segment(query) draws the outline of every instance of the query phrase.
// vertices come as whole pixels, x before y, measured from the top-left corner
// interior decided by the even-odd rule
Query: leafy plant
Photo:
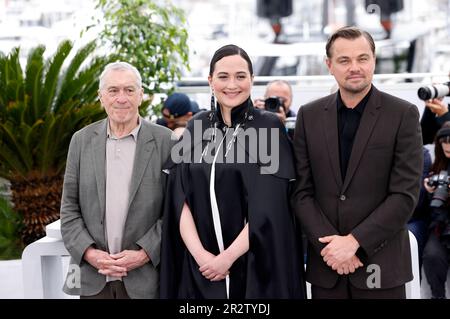
[[[38,46],[29,53],[25,71],[21,66],[19,60],[19,48],[13,49],[8,56],[0,54],[0,176],[9,180],[11,184],[12,200],[15,209],[23,219],[22,242],[27,244],[45,235],[45,225],[59,218],[59,213],[63,174],[69,143],[73,133],[88,124],[106,116],[97,101],[98,79],[103,68],[109,60],[103,57],[92,57],[97,44],[92,42],[79,49],[70,61],[66,61],[73,48],[72,41],[63,41],[53,56],[45,61],[43,55],[46,48],[42,45]],[[63,68],[64,63],[68,66]]]
[[[21,227],[20,222],[19,216],[12,208],[8,201],[4,198],[0,196],[0,260],[16,259],[20,258],[22,250],[22,246],[20,240],[19,232]]]
[[[119,59],[133,64],[142,74],[144,90],[151,98],[155,93],[165,92],[170,93],[173,89],[173,83],[180,77],[183,66],[188,67],[188,52],[186,22],[183,11],[164,0],[164,6],[156,4],[154,0],[97,0],[97,7],[104,11],[104,25],[99,37],[101,44],[110,47],[113,53],[117,55]],[[150,98],[143,105],[141,109],[145,115],[150,102]],[[157,107],[152,111],[158,114]]]

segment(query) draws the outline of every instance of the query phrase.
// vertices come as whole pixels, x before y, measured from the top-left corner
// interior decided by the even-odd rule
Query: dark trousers
[[[432,294],[432,298],[445,298],[445,287],[449,265],[448,259],[449,255],[449,251],[442,244],[436,234],[432,232],[429,237],[424,249],[423,260],[423,264],[425,275],[430,286]]]
[[[351,284],[347,275],[343,275],[339,277],[336,285],[332,288],[323,288],[318,286],[312,285],[311,289],[312,299],[406,299],[406,293],[404,285],[397,287],[386,289],[360,289],[355,287]]]
[[[130,299],[127,293],[124,285],[122,281],[118,280],[114,281],[107,282],[105,286],[102,291],[96,295],[90,296],[80,296],[80,299]]]

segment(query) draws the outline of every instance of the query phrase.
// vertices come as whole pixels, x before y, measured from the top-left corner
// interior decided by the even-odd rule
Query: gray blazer
[[[105,236],[105,169],[107,120],[105,119],[88,126],[75,133],[72,138],[69,149],[64,180],[61,208],[61,232],[64,243],[71,256],[71,263],[80,266],[80,285],[76,284],[77,280],[74,276],[76,267],[71,266],[63,289],[67,294],[82,295],[95,295],[103,289],[106,283],[105,276],[98,273],[99,272],[82,258],[85,250],[92,245],[101,250],[107,250],[107,240]],[[162,166],[169,156],[173,142],[170,129],[143,120],[138,136],[129,200],[129,208],[124,230],[122,249],[133,250],[144,249],[150,257],[150,261],[141,267],[130,271],[123,279],[128,295],[132,298],[159,298],[159,272],[162,212],[165,180],[162,171]]]

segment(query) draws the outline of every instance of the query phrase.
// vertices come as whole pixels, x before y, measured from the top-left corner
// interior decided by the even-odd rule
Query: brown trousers
[[[80,296],[80,299],[130,299],[127,293],[124,285],[122,281],[118,280],[114,281],[107,282],[105,286],[101,292],[95,295],[89,296]]]

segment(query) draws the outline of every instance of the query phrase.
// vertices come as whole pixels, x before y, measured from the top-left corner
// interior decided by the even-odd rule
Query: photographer
[[[423,143],[424,145],[433,143],[436,133],[440,128],[445,121],[450,121],[450,116],[448,104],[444,102],[442,98],[436,98],[425,101],[425,107],[421,121],[422,134],[423,138]]]
[[[167,127],[173,131],[177,137],[181,136],[188,122],[192,117],[195,112],[198,111],[198,104],[194,101],[190,100],[188,96],[183,93],[179,93],[175,92],[169,96],[164,102],[162,110],[162,118],[159,118],[156,123],[157,124]]]
[[[278,99],[278,109],[275,113],[278,117],[284,124],[286,122],[286,118],[290,117],[294,117],[297,115],[289,108],[291,107],[293,94],[292,93],[292,88],[288,81],[280,80],[275,80],[268,83],[266,89],[265,93],[264,98],[256,99],[254,102],[254,106],[260,109],[273,109],[276,99]]]
[[[423,145],[433,143],[436,133],[441,127],[443,123],[450,120],[449,105],[443,101],[445,96],[450,96],[450,82],[439,84],[435,84],[419,88],[418,93],[419,98],[425,101],[425,107],[421,121],[422,134],[423,138]]]
[[[450,122],[445,122],[440,130],[437,132],[435,140],[435,159],[431,171],[438,175],[433,175],[424,179],[424,187],[432,196],[432,200],[430,205],[431,211],[431,221],[429,229],[429,237],[424,249],[423,260],[423,265],[426,277],[431,288],[432,298],[445,299],[445,285],[449,266],[450,234],[448,197],[449,187],[448,171],[450,162]]]

